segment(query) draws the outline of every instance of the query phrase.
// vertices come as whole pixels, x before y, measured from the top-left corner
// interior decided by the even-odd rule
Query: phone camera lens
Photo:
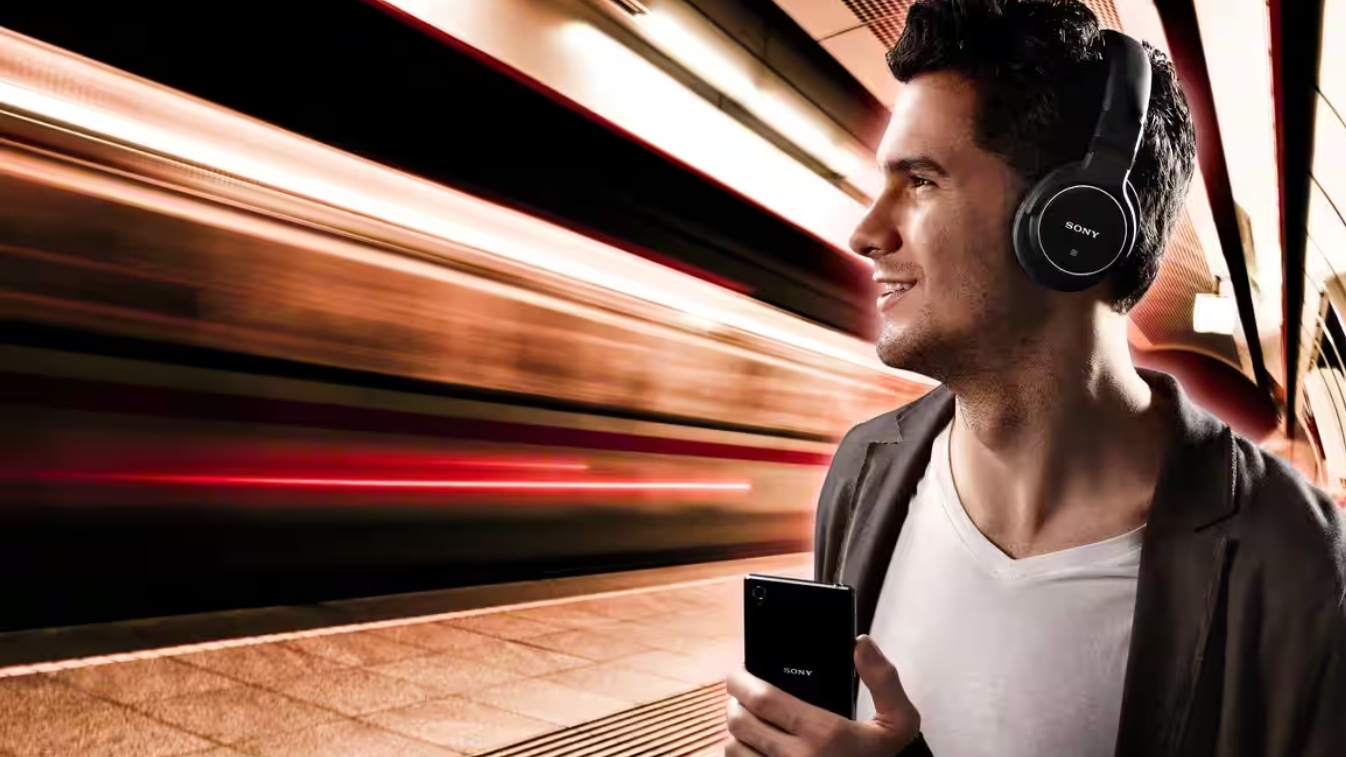
[[[766,596],[766,591],[764,587],[760,586],[755,586],[752,591],[752,595],[759,606],[764,603]]]

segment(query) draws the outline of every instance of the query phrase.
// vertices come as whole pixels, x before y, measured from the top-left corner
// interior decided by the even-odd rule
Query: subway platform
[[[658,755],[698,757],[719,753],[724,736],[724,676],[741,663],[741,577],[749,572],[808,577],[812,569],[808,554],[645,571],[625,583],[604,576],[553,580],[568,595],[518,602],[500,601],[537,594],[537,586],[482,587],[495,605],[398,617],[10,665],[0,668],[0,757],[411,757],[585,755]],[[124,647],[124,632],[90,629],[45,636],[46,643],[81,639],[66,648]],[[136,623],[140,647],[163,626],[163,639],[181,635],[181,620]],[[460,597],[461,591],[402,603],[422,609]],[[395,614],[395,600],[378,600],[381,614]]]

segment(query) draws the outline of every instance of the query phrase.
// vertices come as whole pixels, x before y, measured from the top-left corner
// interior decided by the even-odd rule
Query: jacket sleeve
[[[1321,651],[1319,656],[1320,664],[1312,671],[1316,684],[1310,680],[1309,712],[1306,716],[1304,743],[1294,752],[1305,757],[1325,757],[1342,755],[1346,749],[1346,600],[1338,596],[1336,606],[1325,610],[1325,619],[1320,623],[1321,634],[1318,644]]]
[[[1280,571],[1265,578],[1282,602],[1265,604],[1262,637],[1268,653],[1258,679],[1268,684],[1260,702],[1253,704],[1265,713],[1267,752],[1288,757],[1326,757],[1346,754],[1346,516],[1326,493],[1296,481],[1298,491],[1289,493],[1309,506],[1289,507],[1294,500],[1284,495],[1278,498],[1283,510],[1298,516],[1288,522],[1296,528],[1275,556]]]

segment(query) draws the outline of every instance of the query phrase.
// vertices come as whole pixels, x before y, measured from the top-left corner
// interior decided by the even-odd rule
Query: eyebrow
[[[925,156],[913,156],[886,161],[883,167],[885,172],[891,174],[910,174],[916,172],[930,173],[942,177],[947,177],[948,173],[944,167],[933,159]]]

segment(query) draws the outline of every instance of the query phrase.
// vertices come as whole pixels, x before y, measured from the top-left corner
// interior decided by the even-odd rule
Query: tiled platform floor
[[[732,576],[698,585],[650,589],[624,595],[579,598],[530,607],[179,654],[0,679],[0,757],[311,757],[448,757],[480,753],[680,693],[721,679],[741,661],[741,577]],[[802,560],[798,570],[778,573],[806,576],[808,567]]]

